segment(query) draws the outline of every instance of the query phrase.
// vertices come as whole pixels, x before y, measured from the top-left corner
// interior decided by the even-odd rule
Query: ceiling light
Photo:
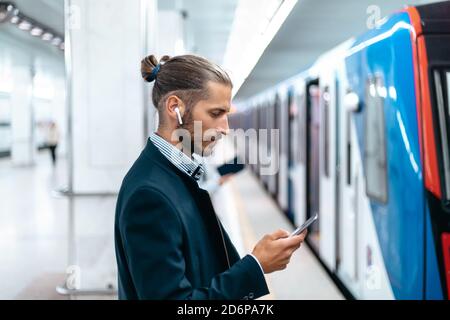
[[[51,44],[55,46],[59,46],[61,44],[62,40],[61,38],[57,37],[56,37],[52,40]]]
[[[11,24],[12,23],[13,24],[17,24],[20,20],[20,18],[16,15],[14,16],[10,19]]]
[[[48,41],[52,40],[54,36],[53,35],[53,34],[49,32],[45,32],[42,36],[42,40],[47,41]]]
[[[19,29],[26,31],[28,31],[32,28],[32,24],[28,21],[26,20],[22,20],[18,25]]]
[[[23,14],[12,4],[8,2],[3,2],[0,0],[0,24],[4,22],[8,22],[17,26],[20,30],[27,31],[34,37],[38,37],[42,40],[52,44],[54,46],[64,51],[63,36],[58,36],[49,28],[28,17]]]
[[[0,23],[5,21],[9,19],[12,16],[16,15],[18,12],[18,11],[12,4],[4,3],[0,3]]]
[[[38,37],[42,35],[43,33],[43,29],[39,27],[33,27],[30,32],[30,33],[32,36],[36,36]]]

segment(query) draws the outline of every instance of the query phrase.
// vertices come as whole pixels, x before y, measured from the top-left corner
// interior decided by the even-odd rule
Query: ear
[[[171,119],[176,122],[178,122],[177,113],[176,115],[175,108],[178,107],[181,115],[182,116],[183,116],[185,108],[184,104],[180,98],[175,95],[170,95],[166,100],[165,105],[165,109],[167,116]]]

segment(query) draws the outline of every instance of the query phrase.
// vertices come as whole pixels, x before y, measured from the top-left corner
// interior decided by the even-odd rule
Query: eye
[[[211,114],[211,116],[215,118],[220,117],[223,113],[223,111],[213,111],[209,113]]]

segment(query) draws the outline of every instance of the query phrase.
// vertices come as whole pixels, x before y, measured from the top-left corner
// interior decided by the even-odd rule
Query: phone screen
[[[303,224],[299,227],[293,232],[292,232],[290,236],[298,235],[304,231],[307,228],[314,222],[318,219],[318,214],[316,213],[315,215],[310,218]]]

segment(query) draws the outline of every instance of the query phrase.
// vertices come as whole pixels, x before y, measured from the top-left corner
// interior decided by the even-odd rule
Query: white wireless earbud
[[[176,112],[178,119],[179,124],[181,125],[183,124],[179,108],[177,107],[175,107],[174,111]]]

